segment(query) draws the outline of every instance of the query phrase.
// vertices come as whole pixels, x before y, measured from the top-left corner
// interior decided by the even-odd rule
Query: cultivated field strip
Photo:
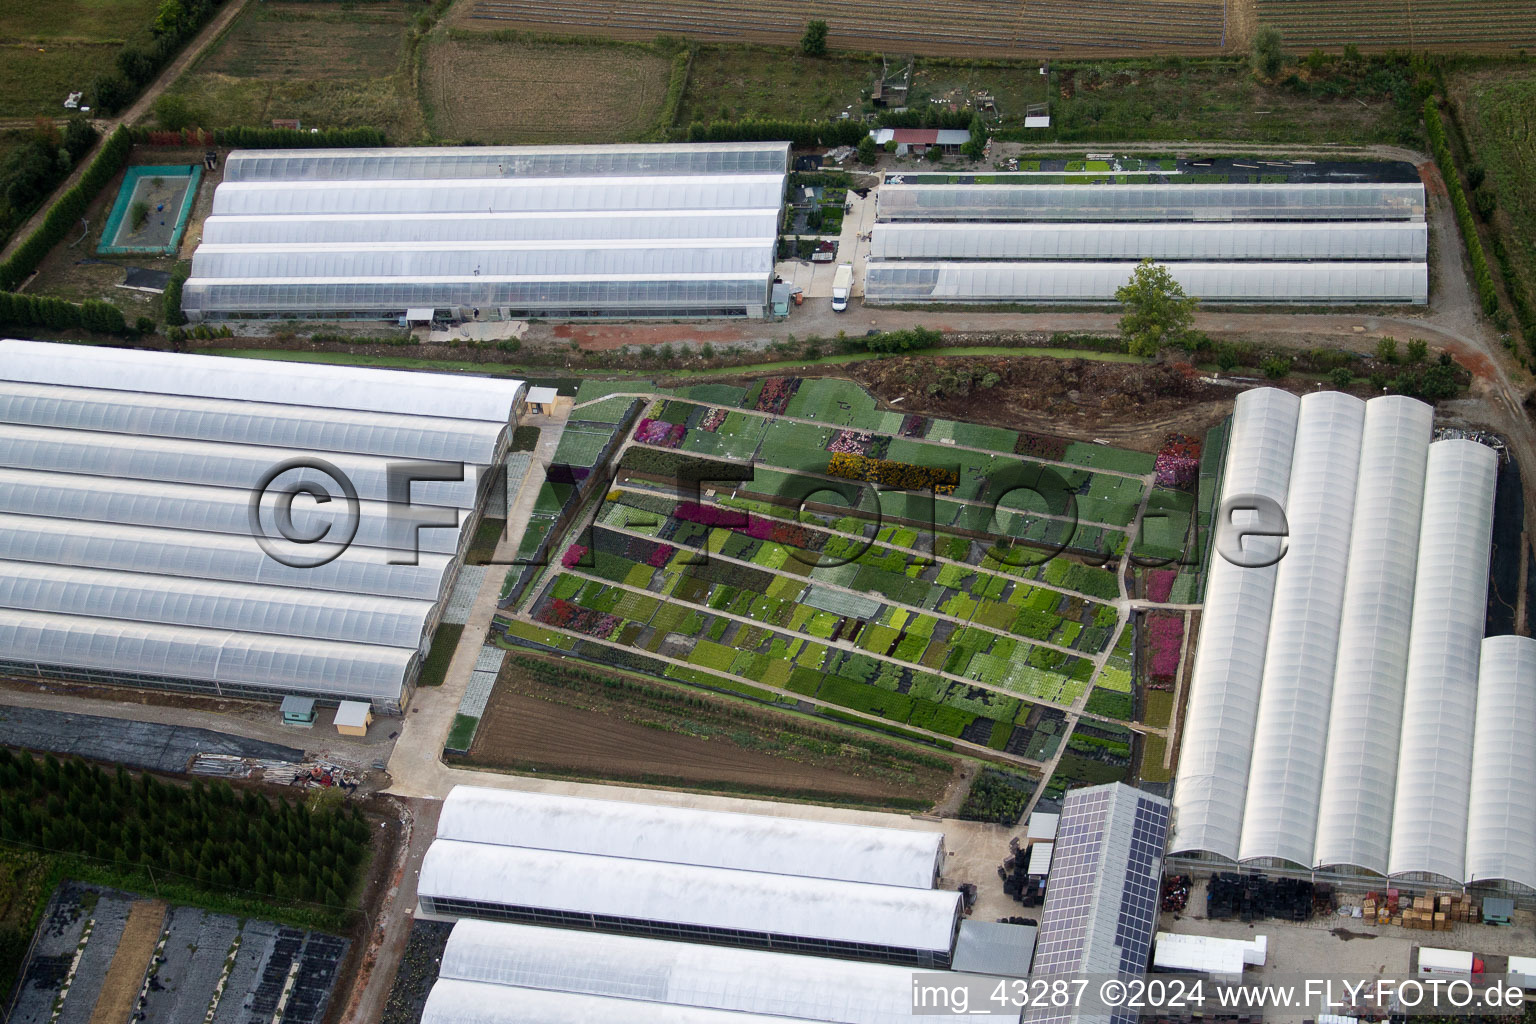
[[[807,18],[820,17],[828,22],[833,47],[861,50],[911,50],[938,55],[1016,55],[1050,54],[1103,56],[1142,53],[1211,53],[1223,46],[1223,12],[1220,3],[1171,0],[1139,0],[1132,14],[1124,2],[1105,0],[1023,2],[992,0],[970,3],[947,0],[893,7],[868,0],[823,0],[809,7],[780,0],[758,4],[705,2],[701,0],[645,0],[621,5],[609,0],[475,0],[461,23],[467,27],[515,27],[562,34],[576,32],[623,38],[651,38],[658,34],[679,34],[711,41],[746,41],[790,45],[797,42]]]
[[[1337,48],[1350,43],[1368,50],[1433,48],[1497,53],[1536,47],[1536,14],[1529,0],[1257,0],[1257,22],[1280,28],[1288,49]]]

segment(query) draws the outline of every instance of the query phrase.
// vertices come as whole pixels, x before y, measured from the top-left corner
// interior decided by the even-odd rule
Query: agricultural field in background
[[[352,4],[305,2],[265,2],[249,4],[222,38],[201,57],[170,91],[185,100],[193,122],[208,128],[269,125],[272,119],[299,119],[305,128],[377,126],[394,138],[409,142],[419,130],[419,113],[405,60],[406,28],[419,4]]]
[[[86,90],[103,70],[112,66],[127,39],[144,30],[154,18],[159,0],[61,0],[47,3],[8,3],[0,6],[0,117],[62,116],[67,112],[62,104],[70,92]]]
[[[422,98],[429,128],[435,138],[493,144],[537,143],[556,144],[634,141],[655,130],[667,92],[672,63],[671,55],[643,45],[535,45],[498,39],[488,34],[438,31],[428,41],[422,69]]]
[[[1513,55],[1524,48],[1536,49],[1536,19],[1527,0],[1296,0],[1252,0],[1255,22],[1280,28],[1288,49],[1302,53],[1317,47],[1336,51],[1350,44],[1369,52],[1437,50]]]
[[[766,378],[748,389],[707,385],[640,400],[615,477],[546,484],[544,515],[573,524],[551,547],[550,565],[525,593],[519,611],[498,623],[503,644],[581,658],[678,682],[801,707],[937,746],[1014,760],[1038,774],[1062,760],[1044,795],[1051,800],[1071,783],[1125,777],[1131,765],[1136,683],[1132,635],[1116,605],[1122,596],[1117,572],[1128,550],[1179,555],[1194,519],[1193,471],[1170,486],[1160,456],[881,409],[859,385],[834,379]],[[680,467],[714,461],[723,475],[751,463],[751,481],[703,484],[698,495],[678,492]],[[617,421],[634,402],[583,388],[572,420]],[[1192,600],[1194,576],[1174,568],[1159,583],[1162,601]],[[1137,511],[1149,498],[1162,534],[1141,534]],[[876,491],[863,483],[874,476],[913,489]]]
[[[764,47],[701,46],[694,54],[688,84],[678,120],[679,124],[757,118],[831,119],[849,109],[855,116],[869,109],[867,97],[881,72],[881,62],[831,56],[819,59],[805,57],[796,50]]]
[[[1507,65],[1451,75],[1448,88],[1474,162],[1482,167],[1486,176],[1482,189],[1490,190],[1497,201],[1492,223],[1512,259],[1528,303],[1536,307],[1536,137],[1531,130],[1532,111],[1536,111],[1536,68]],[[1536,344],[1536,338],[1527,338],[1528,344]]]

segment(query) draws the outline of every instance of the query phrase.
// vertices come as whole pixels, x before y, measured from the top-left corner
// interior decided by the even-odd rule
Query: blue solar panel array
[[[1145,970],[1159,910],[1160,860],[1167,839],[1169,808],[1142,797],[1137,803],[1115,940],[1121,949],[1120,966],[1122,971],[1140,973]]]

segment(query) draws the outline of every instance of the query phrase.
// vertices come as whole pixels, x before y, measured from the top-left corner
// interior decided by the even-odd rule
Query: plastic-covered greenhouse
[[[732,1012],[660,1003],[643,999],[626,999],[539,990],[440,978],[433,986],[421,1015],[421,1024],[592,1024],[599,1021],[627,1024],[814,1024],[809,1019]]]
[[[1286,553],[1278,565],[1248,781],[1239,859],[1274,858],[1304,865],[1311,862],[1343,600],[1365,409],[1365,402],[1341,392],[1327,391],[1306,396],[1301,400],[1285,506],[1289,527]]]
[[[1115,291],[1129,280],[1135,265],[1128,262],[973,262],[871,261],[865,270],[865,299],[871,303],[1105,303],[1114,301]],[[1165,265],[1187,294],[1212,302],[1280,304],[1287,303],[1427,303],[1428,290],[1427,264],[1407,262],[1281,262],[1224,263],[1170,262]]]
[[[1485,638],[1481,650],[1471,791],[1472,797],[1467,836],[1466,873],[1467,881],[1504,880],[1536,891],[1536,800],[1531,799],[1536,773],[1536,681],[1536,639],[1511,635]]]
[[[1174,822],[1170,851],[1207,851],[1233,860],[1237,855],[1277,568],[1264,563],[1280,556],[1276,537],[1247,537],[1242,551],[1253,567],[1241,567],[1214,552],[1210,562],[1204,613],[1193,667],[1178,770],[1173,796]],[[1300,400],[1278,389],[1264,388],[1241,393],[1236,402],[1221,501],[1260,496],[1284,506],[1289,481]]]
[[[711,945],[461,919],[454,927],[441,960],[439,978],[607,997],[643,997],[671,1007],[700,1007],[780,1017],[887,1024],[925,1019],[913,1014],[912,971],[902,967]]]
[[[881,221],[919,220],[1144,221],[1423,221],[1425,204],[1423,184],[1356,183],[1248,184],[939,185],[887,183],[879,188],[877,214]]]
[[[183,309],[191,320],[235,318],[396,318],[422,308],[450,318],[603,317],[764,316],[768,306],[788,161],[786,143],[238,152],[230,155],[183,292]]]
[[[1347,569],[1312,864],[1319,867],[1349,866],[1386,873],[1405,679],[1427,455],[1432,431],[1433,407],[1410,398],[1390,395],[1367,402]]]
[[[0,346],[0,667],[8,673],[252,697],[304,694],[321,700],[364,699],[382,711],[398,710],[416,676],[494,474],[480,470],[503,461],[526,389],[521,381],[111,349],[93,350],[88,360],[73,346],[3,340]],[[290,471],[258,498],[254,487],[295,458],[329,466],[360,494],[351,541],[340,536],[332,559],[316,566],[284,542],[275,549],[298,560],[282,561],[257,540],[279,541],[278,492],[297,482],[313,483],[334,500],[345,487],[318,468]],[[292,535],[314,537],[325,527],[348,532],[345,501],[322,502],[300,495],[292,503]],[[400,459],[424,464],[411,493],[416,512],[389,504],[388,463]],[[420,530],[415,546],[396,533],[393,512],[419,519],[433,501],[454,525]]]
[[[1435,441],[1429,450],[1405,688],[1403,718],[1388,873],[1462,880],[1464,875],[1480,655],[1486,615],[1497,455],[1491,448],[1467,439]]]
[[[874,827],[762,815],[661,806],[624,801],[593,799],[456,785],[444,802],[437,826],[437,837],[455,840],[848,881],[868,882],[922,889],[932,888],[943,864],[943,832]]]
[[[1427,226],[1424,222],[1198,223],[998,223],[902,221],[873,226],[870,258],[928,260],[1138,260],[1143,258],[1201,261],[1246,260],[1425,260],[1427,256]]]
[[[1239,397],[1221,495],[1282,494],[1289,532],[1277,569],[1240,569],[1213,553],[1174,794],[1176,853],[1355,874],[1363,871],[1411,881],[1466,883],[1529,894],[1536,869],[1536,762],[1530,742],[1536,716],[1536,641],[1504,636],[1483,641],[1498,457],[1493,448],[1462,438],[1430,443],[1433,408],[1405,397],[1383,397],[1364,404],[1336,392],[1307,396],[1292,430],[1273,418],[1258,431],[1253,403],[1265,390]],[[1277,409],[1297,400],[1268,391]]]

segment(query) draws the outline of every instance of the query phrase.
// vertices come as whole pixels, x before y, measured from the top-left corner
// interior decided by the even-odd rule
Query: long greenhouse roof
[[[742,1013],[658,1002],[646,999],[627,999],[530,989],[440,978],[433,986],[421,1014],[420,1024],[596,1024],[601,1021],[616,1024],[814,1024],[809,1019]]]
[[[235,150],[226,157],[224,181],[292,180],[313,177],[348,180],[395,178],[555,177],[658,174],[673,175],[712,175],[788,171],[789,142],[750,142],[486,147],[429,147],[358,149]]]
[[[212,216],[203,222],[202,244],[255,245],[330,243],[568,242],[577,241],[768,237],[778,234],[779,210],[769,207],[760,209],[724,210],[709,209],[656,211],[642,210],[483,212],[457,214],[399,213],[383,218],[367,213],[336,214]]]
[[[958,892],[926,890],[716,868],[435,839],[425,856],[417,887],[421,897],[607,916],[703,928],[725,929],[817,940],[949,953],[960,909]]]
[[[542,849],[928,889],[933,885],[943,845],[942,832],[884,828],[753,814],[745,814],[462,786],[455,786],[444,802],[436,833],[440,838]]]

